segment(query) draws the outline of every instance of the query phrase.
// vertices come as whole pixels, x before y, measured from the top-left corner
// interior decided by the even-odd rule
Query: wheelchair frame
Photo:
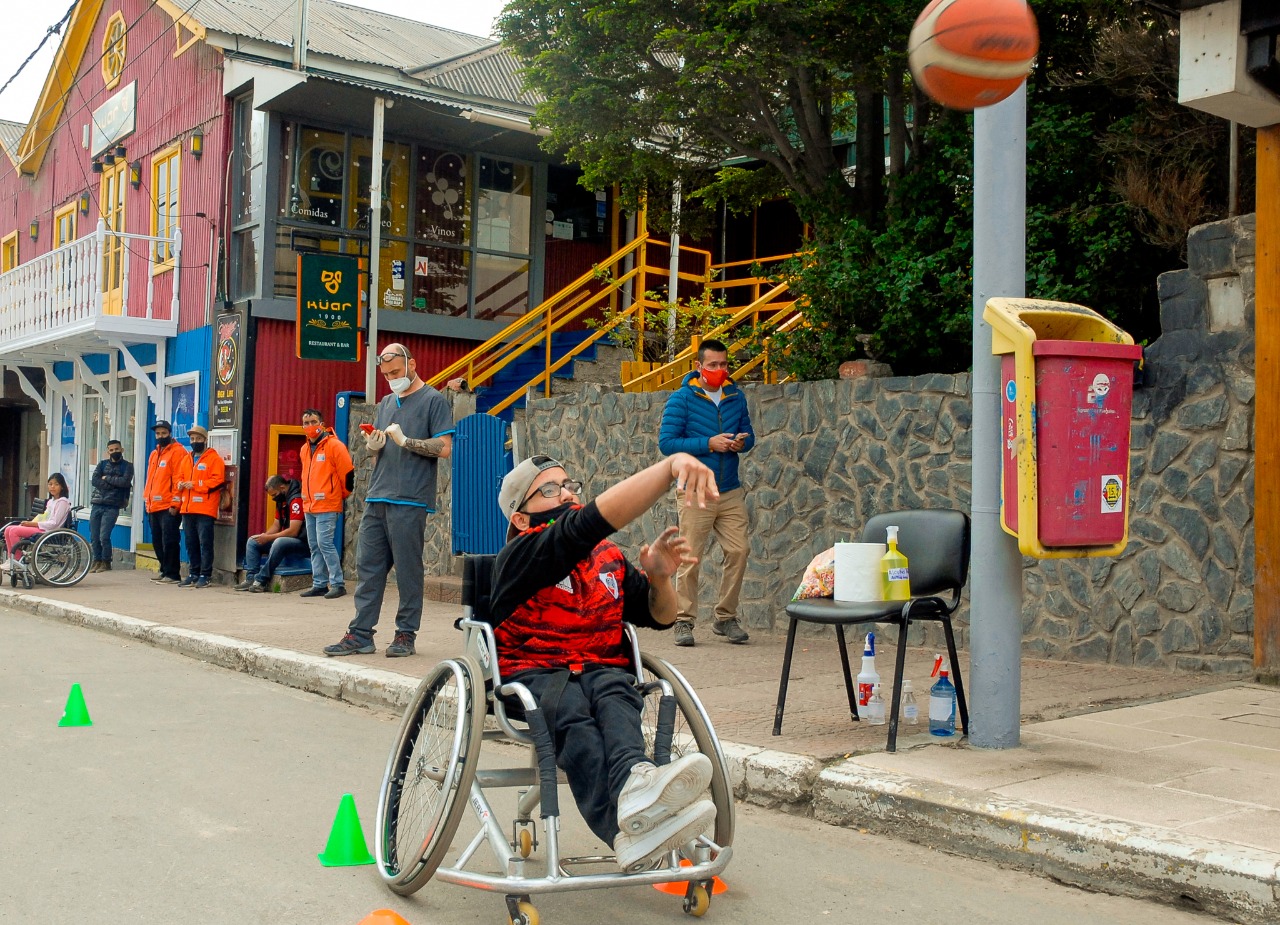
[[[9,579],[12,587],[17,587],[21,580],[26,590],[31,590],[37,581],[57,587],[72,587],[84,578],[92,564],[92,554],[87,540],[71,527],[59,527],[32,537],[25,538],[15,545],[15,552],[21,551],[21,558],[10,557],[4,547],[0,547],[9,565]],[[5,527],[23,521],[15,518],[5,523]],[[71,513],[73,517],[81,507],[73,507]]]
[[[703,835],[686,847],[692,866],[681,866],[682,851],[673,851],[652,869],[636,872],[572,873],[569,868],[614,862],[613,856],[562,857],[559,835],[558,784],[564,781],[556,767],[552,739],[536,701],[524,685],[500,680],[492,626],[474,618],[471,606],[459,624],[466,634],[465,656],[440,662],[424,679],[406,711],[388,762],[379,795],[375,852],[379,873],[393,891],[408,896],[432,878],[505,894],[510,925],[538,925],[538,914],[530,897],[546,893],[675,882],[686,883],[683,911],[699,917],[709,909],[712,881],[731,861],[734,823],[733,795],[727,764],[707,714],[683,676],[665,660],[641,655],[633,627],[626,626],[634,663],[640,666],[640,689],[646,700],[641,724],[654,762],[661,765],[694,747],[708,756],[714,766],[710,793],[718,811],[713,836]],[[502,739],[533,745],[529,767],[479,770],[480,744],[483,738]],[[510,838],[497,820],[484,788],[521,787]],[[479,826],[451,866],[441,866],[468,804]],[[516,696],[524,708],[528,730],[514,726],[501,697]],[[482,845],[489,845],[498,873],[468,868]],[[543,822],[544,865],[529,858],[539,842],[532,814],[538,808]],[[420,747],[433,725],[441,732],[434,747]],[[436,803],[418,811],[419,792]],[[496,728],[484,729],[487,706],[491,710]],[[486,692],[485,675],[492,676],[492,689]]]

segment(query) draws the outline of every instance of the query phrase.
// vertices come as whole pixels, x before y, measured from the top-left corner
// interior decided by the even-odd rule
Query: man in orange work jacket
[[[189,460],[184,447],[172,440],[170,421],[160,419],[153,427],[156,445],[149,458],[144,492],[145,504],[150,523],[153,546],[160,571],[152,580],[159,583],[180,584],[180,518],[182,498],[179,486]]]
[[[301,593],[302,598],[322,596],[331,599],[346,595],[345,579],[334,539],[336,527],[346,497],[352,492],[354,485],[354,466],[348,448],[325,425],[321,412],[309,407],[302,413],[302,422],[307,439],[300,451],[302,470],[302,492],[307,538],[311,553],[312,586]]]
[[[209,587],[212,576],[214,552],[214,525],[218,512],[221,488],[225,483],[225,465],[219,454],[207,446],[207,429],[194,424],[187,431],[192,454],[185,462],[184,479],[179,483],[183,493],[182,513],[188,559],[188,576],[180,582],[179,587],[202,589]]]

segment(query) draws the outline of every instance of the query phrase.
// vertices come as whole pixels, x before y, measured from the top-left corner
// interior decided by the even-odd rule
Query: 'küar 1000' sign
[[[363,277],[362,263],[357,257],[313,253],[298,255],[297,318],[297,356],[301,358],[356,362],[360,360],[360,299]]]

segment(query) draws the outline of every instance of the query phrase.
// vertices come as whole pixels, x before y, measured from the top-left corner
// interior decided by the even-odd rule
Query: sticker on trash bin
[[[1116,513],[1122,511],[1123,488],[1120,476],[1114,475],[1103,475],[1101,479],[1101,513]]]
[[[1015,380],[1011,379],[1006,383],[1005,392],[1006,401],[1014,402],[1016,398],[1016,387]]]

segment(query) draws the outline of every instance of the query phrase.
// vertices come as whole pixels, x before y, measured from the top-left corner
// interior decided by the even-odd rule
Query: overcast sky
[[[348,4],[429,22],[434,25],[482,36],[491,35],[493,19],[501,12],[504,0],[427,0],[345,0]],[[50,4],[29,3],[24,0],[2,0],[5,8],[3,27],[0,31],[0,86],[8,80],[70,4],[70,0],[55,0]],[[58,46],[60,34],[51,37],[39,54],[26,67],[19,78],[0,94],[0,119],[26,123],[30,119],[38,96]],[[104,5],[103,15],[109,15],[112,4]]]

